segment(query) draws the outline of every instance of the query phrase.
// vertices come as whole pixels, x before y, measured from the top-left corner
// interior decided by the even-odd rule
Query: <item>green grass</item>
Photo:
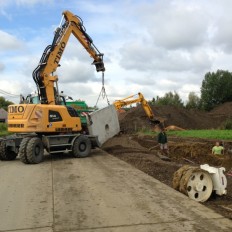
[[[232,130],[188,130],[184,131],[170,131],[169,130],[168,135],[171,135],[181,137],[186,137],[203,138],[211,139],[226,140],[232,140]]]
[[[232,130],[187,130],[185,131],[168,131],[167,134],[169,136],[185,137],[209,139],[228,140],[232,140]],[[147,130],[142,130],[144,131],[140,131],[139,134],[150,135],[157,135],[157,132],[155,132]]]
[[[7,124],[5,123],[0,123],[0,136],[10,135],[8,134],[10,134],[7,129]]]

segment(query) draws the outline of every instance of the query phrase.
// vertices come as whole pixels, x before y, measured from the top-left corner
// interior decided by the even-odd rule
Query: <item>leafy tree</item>
[[[188,100],[186,106],[187,109],[199,109],[200,107],[201,100],[200,97],[197,96],[195,92],[190,92],[188,96]]]
[[[156,101],[156,104],[159,105],[168,105],[172,106],[183,107],[183,103],[179,95],[179,94],[174,91],[175,92],[169,92],[164,95],[164,97],[158,97]]]
[[[201,87],[201,104],[203,109],[208,111],[212,109],[216,106],[223,103],[227,102],[232,101],[232,74],[228,71],[221,70],[217,70],[217,72],[210,72],[206,73]]]
[[[14,104],[14,103],[5,99],[4,97],[0,96],[0,108],[2,108],[6,110],[7,111],[8,106]]]
[[[148,103],[152,105],[154,105],[156,102],[156,100],[153,96],[152,100],[148,100]]]

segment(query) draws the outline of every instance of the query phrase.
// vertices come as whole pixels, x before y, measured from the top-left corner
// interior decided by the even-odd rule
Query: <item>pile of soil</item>
[[[221,105],[216,107],[211,111],[210,112],[209,114],[214,115],[223,115],[228,117],[232,117],[232,102],[229,102],[225,103]]]
[[[208,112],[197,110],[188,110],[183,108],[179,108],[174,106],[151,106],[152,109],[155,115],[160,121],[164,121],[165,127],[172,125],[174,125],[184,129],[216,129],[220,127],[226,119],[232,117],[232,102],[229,103],[226,103],[216,108],[210,112]],[[119,118],[121,130],[125,132],[130,133],[143,129],[151,129],[155,126],[150,123],[150,122],[143,109],[141,105],[131,109],[127,112],[122,115],[119,114]]]
[[[165,161],[160,159],[157,155],[159,148],[150,151],[149,148],[156,146],[156,138],[149,136],[139,136],[123,134],[109,140],[103,145],[102,149],[114,156],[132,165],[138,169],[157,179],[168,186],[172,187],[172,181],[174,172],[178,170],[183,165],[187,164],[195,166],[206,163],[212,166],[224,166],[228,172],[232,167],[232,154],[226,153],[223,158],[211,155],[211,149],[214,144],[213,140],[195,139],[169,137],[169,146],[170,152],[169,157],[171,161]],[[232,176],[227,176],[227,191],[228,191],[227,195],[219,197],[217,195],[210,198],[211,199],[203,204],[228,218],[232,219]],[[231,146],[228,141],[224,146],[227,147]]]

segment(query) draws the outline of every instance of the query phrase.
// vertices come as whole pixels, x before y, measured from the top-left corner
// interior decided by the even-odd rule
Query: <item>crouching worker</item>
[[[158,135],[158,142],[160,145],[161,152],[165,155],[168,155],[168,141],[167,136],[165,132],[165,129],[162,127],[160,127],[160,131]]]
[[[219,141],[218,143],[217,141],[215,145],[212,149],[212,154],[215,155],[223,155],[223,151],[224,149],[222,145],[221,147]]]

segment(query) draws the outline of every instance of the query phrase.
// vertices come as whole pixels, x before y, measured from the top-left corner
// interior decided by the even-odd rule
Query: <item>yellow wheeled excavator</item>
[[[132,95],[120,100],[117,100],[114,102],[113,103],[116,109],[118,110],[123,107],[129,105],[136,103],[140,103],[142,106],[144,110],[144,111],[151,122],[155,124],[159,124],[160,122],[155,116],[149,104],[145,98],[144,98],[143,94],[139,92],[138,94]],[[137,97],[135,99],[135,96],[139,96]]]
[[[59,94],[58,85],[58,76],[53,74],[60,65],[60,61],[69,39],[70,35],[74,35],[76,38],[91,56],[97,72],[104,72],[103,53],[102,55],[93,43],[91,37],[87,34],[81,18],[68,11],[64,11],[60,25],[56,30],[52,44],[46,47],[38,65],[33,72],[33,78],[37,87],[39,99],[39,104],[24,104],[10,105],[8,108],[8,131],[17,133],[16,134],[1,141],[0,148],[0,158],[3,160],[10,160],[15,159],[18,153],[22,162],[34,164],[39,163],[43,160],[44,152],[44,147],[50,153],[61,153],[65,151],[71,152],[74,157],[85,157],[89,155],[91,149],[98,146],[97,136],[84,135],[80,133],[82,131],[80,118],[77,114],[76,110],[69,106],[65,106],[65,99]]]

